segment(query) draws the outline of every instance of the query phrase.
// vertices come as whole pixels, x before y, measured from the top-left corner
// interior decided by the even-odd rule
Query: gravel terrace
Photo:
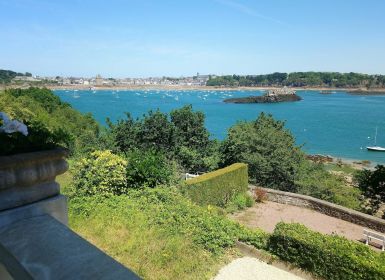
[[[359,240],[363,238],[363,227],[355,224],[322,214],[313,210],[290,205],[276,203],[274,202],[267,201],[262,203],[258,203],[254,206],[244,211],[230,215],[231,218],[240,222],[241,223],[250,227],[257,227],[271,233],[273,231],[276,224],[281,221],[286,222],[295,222],[303,224],[312,230],[327,234],[337,234],[345,237],[351,240]]]

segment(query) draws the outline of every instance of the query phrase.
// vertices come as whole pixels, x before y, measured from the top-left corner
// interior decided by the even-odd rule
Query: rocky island
[[[246,103],[267,103],[290,102],[298,101],[302,100],[302,98],[296,94],[295,90],[284,87],[285,88],[277,89],[273,89],[268,91],[268,92],[261,96],[254,96],[235,98],[225,99],[224,102],[227,103],[235,103],[239,104]]]

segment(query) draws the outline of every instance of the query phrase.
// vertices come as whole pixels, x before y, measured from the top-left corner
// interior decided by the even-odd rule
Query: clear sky
[[[107,0],[0,0],[0,68],[24,72],[28,71],[38,75],[55,75],[94,76],[99,73],[106,77],[175,76],[200,74],[257,74],[274,72],[313,71],[335,71],[385,74],[385,0],[203,0],[186,1],[180,0]]]

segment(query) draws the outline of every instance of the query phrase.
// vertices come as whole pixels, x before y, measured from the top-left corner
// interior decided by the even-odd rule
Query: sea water
[[[332,94],[322,94],[318,91],[297,91],[304,100],[297,102],[258,104],[231,104],[222,102],[227,98],[261,95],[263,91],[249,91],[236,90],[232,91],[208,90],[109,90],[88,91],[58,90],[54,92],[64,101],[68,102],[75,108],[82,112],[90,112],[103,125],[107,117],[114,121],[125,117],[125,112],[129,112],[134,117],[139,117],[151,110],[159,109],[163,112],[168,112],[187,104],[191,104],[194,110],[199,110],[204,112],[206,116],[206,125],[213,138],[224,139],[227,133],[227,129],[238,121],[247,120],[255,120],[261,112],[270,113],[277,119],[286,121],[286,126],[294,135],[298,145],[303,145],[303,149],[309,154],[323,154],[345,159],[369,160],[378,163],[385,163],[385,153],[367,151],[365,146],[374,145],[375,128],[378,126],[377,145],[385,147],[385,96],[362,96],[350,95],[342,90]]]

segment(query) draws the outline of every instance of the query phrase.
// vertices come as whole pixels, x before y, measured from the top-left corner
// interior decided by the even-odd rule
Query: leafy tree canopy
[[[232,87],[241,86],[283,86],[306,87],[304,86],[313,87],[346,87],[350,88],[365,87],[369,88],[374,87],[385,87],[385,75],[371,75],[356,73],[320,72],[304,72],[282,73],[276,73],[261,75],[253,75],[241,76],[237,75],[219,76],[214,78],[210,78],[207,83],[208,86],[228,86]]]
[[[222,162],[224,166],[239,162],[243,162],[249,164],[249,176],[251,181],[262,185],[282,190],[291,191],[295,191],[295,182],[301,162],[305,160],[304,154],[299,147],[295,146],[295,139],[288,130],[284,128],[284,122],[274,120],[272,116],[261,113],[259,117],[254,121],[250,122],[240,122],[229,129],[227,137],[222,146]]]

